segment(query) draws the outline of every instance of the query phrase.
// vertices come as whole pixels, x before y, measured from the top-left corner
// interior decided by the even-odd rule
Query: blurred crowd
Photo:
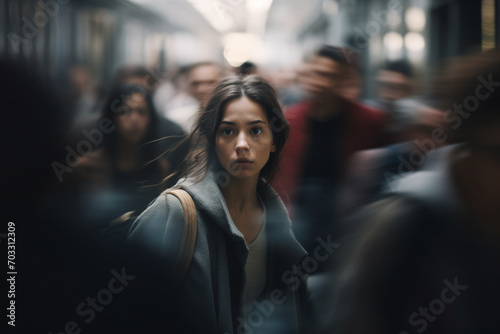
[[[19,256],[29,264],[23,278],[30,288],[20,293],[26,313],[36,315],[27,330],[60,330],[74,315],[76,305],[103,286],[112,268],[121,268],[127,220],[139,214],[164,190],[178,181],[170,176],[181,164],[187,149],[181,141],[190,132],[215,84],[228,73],[262,76],[275,87],[291,129],[280,166],[281,175],[272,183],[288,209],[295,235],[316,265],[305,267],[315,311],[314,332],[327,333],[493,333],[500,329],[497,319],[500,296],[500,52],[497,48],[453,60],[434,77],[426,93],[420,91],[419,75],[406,60],[384,62],[373,77],[365,78],[358,60],[343,47],[323,45],[296,69],[274,73],[248,61],[234,69],[211,62],[201,62],[166,72],[139,65],[129,65],[119,68],[109,83],[97,83],[89,67],[81,63],[68,70],[68,90],[57,95],[22,64],[3,60],[1,66],[8,79],[0,91],[7,115],[6,162],[2,162],[4,189],[9,196],[8,217],[27,224],[18,228],[26,233],[25,246]],[[114,315],[119,314],[119,306],[114,304],[89,326],[95,332],[115,332]],[[373,80],[377,95],[366,99],[362,89],[364,80]],[[335,244],[335,252],[316,248],[323,244]]]

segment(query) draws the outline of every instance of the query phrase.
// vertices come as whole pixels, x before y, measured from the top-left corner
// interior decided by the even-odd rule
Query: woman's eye
[[[261,134],[263,132],[262,128],[258,127],[253,128],[251,130],[251,134],[256,135]]]
[[[118,110],[117,115],[123,118],[124,117],[130,114],[130,109],[126,107],[124,108],[120,108],[120,110]]]
[[[226,129],[222,129],[221,133],[224,135],[231,135],[233,133],[232,129],[228,128],[224,128]]]

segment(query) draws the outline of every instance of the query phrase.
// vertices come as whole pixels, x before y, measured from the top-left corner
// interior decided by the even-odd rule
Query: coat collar
[[[219,185],[223,177],[219,173],[212,171],[208,171],[206,175],[202,180],[198,181],[194,178],[189,178],[182,180],[180,180],[177,186],[185,190],[190,194],[194,201],[198,212],[217,225],[232,238],[237,240],[243,238],[243,236],[232,220],[228,209],[221,191]]]
[[[282,265],[286,268],[290,267],[301,259],[306,255],[305,251],[295,238],[291,228],[291,222],[284,204],[276,193],[271,187],[267,187],[263,179],[259,179],[257,192],[266,206],[267,216],[266,228],[269,250],[282,261]],[[206,176],[199,182],[191,178],[180,180],[177,186],[187,191],[192,197],[195,203],[197,210],[203,217],[208,218],[211,223],[217,224],[237,245],[243,249],[246,257],[248,250],[242,234],[237,228],[232,219],[217,181],[223,177],[215,171],[208,171]]]

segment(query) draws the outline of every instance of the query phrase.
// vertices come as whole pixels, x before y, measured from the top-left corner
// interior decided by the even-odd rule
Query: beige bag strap
[[[175,279],[180,283],[186,275],[191,262],[194,251],[197,232],[197,221],[196,208],[193,200],[187,191],[180,189],[169,189],[164,192],[165,198],[167,201],[167,195],[171,194],[178,198],[182,205],[184,212],[184,224],[182,232],[181,246],[178,252],[173,265],[172,270]]]

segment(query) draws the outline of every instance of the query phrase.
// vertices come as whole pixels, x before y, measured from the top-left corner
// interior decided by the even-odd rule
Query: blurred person
[[[193,97],[199,102],[201,106],[204,106],[204,101],[213,90],[222,73],[222,70],[220,66],[214,63],[208,62],[200,62],[190,66],[188,74],[188,79],[190,88],[190,92]]]
[[[163,73],[157,73],[158,77],[157,83],[154,90],[153,96],[153,100],[156,109],[160,115],[164,115],[166,117],[164,114],[165,107],[168,103],[178,92],[178,88],[175,83],[172,74],[167,71]]]
[[[420,170],[425,164],[429,157],[432,157],[437,149],[445,144],[445,140],[438,136],[439,130],[444,126],[443,113],[415,99],[404,98],[395,102],[395,109],[401,114],[400,119],[401,132],[398,143],[384,147],[362,151],[354,154],[348,164],[348,172],[343,182],[341,199],[343,215],[348,215],[362,206],[375,200],[383,193],[390,190],[390,186],[397,180],[408,174]]]
[[[73,118],[73,127],[77,127],[89,121],[97,112],[98,95],[95,86],[94,80],[91,71],[88,66],[81,64],[75,65],[69,69],[68,73],[70,89],[70,99],[68,108]]]
[[[337,213],[339,184],[345,172],[346,161],[355,151],[376,147],[382,142],[381,133],[385,118],[382,113],[345,98],[341,93],[342,85],[350,67],[357,64],[351,57],[349,62],[345,56],[347,50],[340,47],[322,46],[306,66],[307,71],[300,81],[308,93],[308,99],[288,109],[286,116],[290,124],[290,139],[285,147],[280,165],[283,172],[283,178],[275,183],[275,187],[289,207],[295,232],[299,240],[309,253],[313,252],[318,243],[317,238],[335,238],[335,226]],[[324,271],[327,262],[321,262],[318,272]]]
[[[2,299],[2,307],[14,309],[6,312],[6,321],[10,322],[11,332],[46,332],[65,318],[68,314],[69,305],[77,301],[70,297],[82,286],[73,287],[64,279],[68,277],[74,278],[76,283],[81,283],[77,277],[68,274],[68,270],[61,265],[72,250],[67,242],[68,235],[62,232],[59,225],[61,220],[49,220],[44,214],[49,203],[48,198],[57,190],[58,184],[50,164],[64,155],[64,138],[66,130],[73,121],[64,108],[64,99],[57,95],[55,87],[49,78],[41,76],[39,70],[31,64],[21,59],[16,60],[0,56],[0,72],[2,76],[0,83],[0,94],[4,115],[2,121],[3,130],[1,134],[2,156],[0,163],[0,172],[3,208],[2,213],[5,221],[2,225],[1,240],[2,248],[9,252],[13,272],[19,271],[20,275],[14,275],[14,293],[9,293],[9,298]],[[62,296],[61,290],[66,290],[69,294]],[[8,304],[12,300],[14,305]],[[28,317],[32,321],[25,321]]]
[[[159,128],[159,137],[167,137],[173,135],[181,135],[185,133],[179,123],[169,118],[165,118],[161,110],[156,108],[156,98],[158,98],[158,90],[169,86],[170,84],[163,75],[141,65],[127,65],[118,69],[113,78],[110,87],[112,88],[124,83],[136,85],[138,89],[144,90],[153,96],[153,100],[157,116],[156,116]]]
[[[41,76],[38,68],[23,60],[2,59],[0,61],[0,72],[4,80],[0,80],[0,95],[5,113],[2,123],[6,131],[2,131],[2,153],[4,157],[0,163],[3,207],[4,227],[0,241],[5,250],[9,249],[14,269],[9,270],[19,273],[6,278],[15,277],[10,289],[15,289],[9,298],[2,299],[3,307],[13,309],[6,311],[6,321],[13,322],[4,333],[37,333],[60,332],[70,320],[76,319],[80,330],[87,330],[96,333],[94,326],[102,327],[105,334],[106,317],[97,317],[90,326],[76,317],[75,308],[87,298],[106,285],[112,268],[106,268],[105,276],[95,268],[107,266],[105,252],[95,253],[94,244],[88,239],[88,230],[78,228],[72,224],[70,208],[72,202],[61,189],[65,187],[66,183],[59,183],[53,169],[54,161],[64,161],[67,130],[71,122],[64,107],[64,97],[57,94],[56,84],[45,76]]]
[[[412,94],[412,82],[414,75],[411,65],[405,60],[398,60],[396,61],[389,61],[379,70],[375,79],[378,86],[377,98],[378,98],[379,107],[385,110],[391,108],[393,102],[406,97]]]
[[[288,135],[288,124],[278,103],[275,91],[267,82],[257,76],[230,76],[221,81],[215,88],[189,139],[191,151],[179,172],[182,177],[177,186],[187,191],[195,202],[198,227],[195,249],[186,275],[178,286],[172,284],[170,275],[180,275],[180,273],[165,273],[166,269],[177,249],[181,249],[179,225],[185,222],[183,208],[173,195],[160,196],[135,221],[128,235],[141,251],[136,252],[139,262],[147,261],[141,275],[137,274],[137,284],[141,279],[145,287],[137,292],[139,299],[131,304],[138,305],[130,318],[145,332],[172,333],[260,333],[284,333],[305,332],[305,319],[308,311],[306,280],[291,271],[307,254],[294,237],[286,209],[279,197],[269,185],[277,171],[279,157]],[[255,322],[256,317],[262,317],[262,321]]]
[[[176,109],[167,111],[166,116],[181,125],[186,132],[189,132],[193,129],[196,117],[200,111],[204,109],[205,100],[220,79],[222,74],[222,69],[218,64],[210,62],[199,62],[189,66],[187,73],[188,87],[189,94],[195,99],[195,103],[190,103]]]
[[[339,95],[347,99],[354,101],[358,101],[360,97],[361,93],[362,78],[359,69],[351,66],[347,69],[343,83],[339,89]]]
[[[359,101],[362,92],[363,78],[361,64],[349,67],[348,72],[345,77],[344,83],[340,89],[340,94],[346,98],[363,103],[363,101]],[[353,57],[354,62],[358,62],[358,59],[366,59],[370,57],[366,49],[359,48],[360,45],[365,45],[369,42],[365,37],[353,32],[352,34],[347,34],[344,38],[344,45],[348,51],[347,57],[349,58]],[[374,109],[379,109],[380,106],[371,105]]]
[[[385,132],[387,133],[388,139],[392,143],[397,143],[401,139],[397,138],[401,131],[401,123],[404,127],[404,120],[397,117],[401,115],[395,109],[395,102],[402,99],[411,97],[414,93],[414,72],[409,62],[405,60],[398,60],[394,61],[388,61],[383,67],[379,69],[376,75],[375,84],[378,86],[376,99],[366,101],[367,104],[375,108],[377,108],[385,112],[387,116],[387,122]]]
[[[500,279],[500,161],[499,157],[500,147],[500,48],[456,59],[442,76],[435,89],[446,108],[443,118],[446,128],[437,131],[441,138],[450,137],[456,144],[437,149],[438,158],[423,170],[398,181],[391,194],[368,207],[352,219],[353,226],[352,243],[344,255],[345,263],[340,269],[339,279],[329,294],[331,302],[329,310],[322,315],[325,324],[323,333],[498,333],[500,329],[498,321],[500,290],[498,283]]]
[[[154,107],[151,94],[144,88],[130,83],[123,83],[117,85],[110,93],[104,106],[102,117],[100,123],[106,121],[108,133],[96,133],[96,129],[89,131],[90,135],[97,144],[100,138],[102,145],[97,145],[92,152],[81,157],[75,170],[75,177],[88,196],[83,203],[95,205],[95,210],[89,213],[95,218],[93,223],[105,223],[129,211],[141,212],[160,191],[160,184],[165,177],[175,170],[183,157],[180,152],[172,150],[183,138],[184,133],[173,123],[168,124],[173,126],[167,131],[168,136],[164,138],[165,132],[160,133],[164,128]]]
[[[166,80],[159,86],[156,94],[155,95],[155,104],[160,113],[167,117],[170,110],[174,110],[183,107],[183,106],[196,104],[196,100],[190,95],[188,77],[189,66],[182,66],[176,70],[170,80]]]
[[[118,301],[106,306],[106,312],[94,318],[90,316],[94,309],[86,302],[98,291],[109,285],[109,280],[120,273],[131,273],[126,267],[127,249],[124,245],[130,221],[123,217],[136,216],[161,192],[161,183],[165,177],[173,171],[184,157],[182,149],[174,150],[185,136],[181,128],[172,121],[162,120],[155,110],[150,90],[139,84],[143,80],[127,82],[130,78],[125,76],[120,79],[110,91],[103,105],[100,117],[94,121],[94,126],[86,127],[82,133],[84,139],[66,146],[68,153],[65,159],[57,160],[69,164],[61,170],[68,171],[61,180],[61,189],[47,201],[46,209],[51,220],[58,222],[64,219],[63,234],[69,242],[82,239],[82,243],[76,243],[74,247],[79,247],[75,262],[68,270],[70,274],[79,273],[81,278],[75,279],[65,275],[66,268],[62,268],[62,277],[81,285],[67,291],[85,292],[71,295],[71,305],[64,305],[64,320],[57,317],[58,321],[51,329],[55,332],[66,324],[75,314],[75,308],[78,307],[80,319],[78,329],[98,333],[115,333],[114,327],[121,318],[122,307]],[[67,162],[70,154],[78,158],[72,165]],[[56,288],[54,293],[62,293]]]
[[[162,81],[161,74],[154,71],[142,65],[136,65],[133,64],[129,65],[125,65],[119,68],[115,73],[110,83],[109,87],[113,88],[122,83],[128,83],[143,87],[145,89],[150,93],[154,93],[154,92],[158,86]]]
[[[144,90],[155,97],[157,89],[165,80],[160,72],[159,74],[153,69],[148,68],[142,65],[131,64],[122,66],[116,70],[108,85],[103,87],[101,96],[97,107],[98,111],[93,113],[92,117],[87,119],[71,130],[69,141],[74,144],[86,139],[82,132],[94,128],[98,128],[99,122],[102,118],[102,112],[105,108],[106,100],[113,89],[124,83],[136,85],[139,89]],[[166,137],[172,134],[180,134],[183,130],[176,124],[172,121],[163,117],[158,113],[157,121],[159,122],[159,136]]]
[[[159,106],[160,102],[165,98],[164,95],[171,95],[173,89],[171,84],[168,80],[166,74],[158,72],[153,68],[149,68],[145,66],[136,64],[131,64],[122,66],[116,70],[109,84],[109,89],[112,89],[123,83],[128,83],[133,84],[146,90],[153,96],[153,101],[155,105],[155,109],[162,115],[162,110]]]

